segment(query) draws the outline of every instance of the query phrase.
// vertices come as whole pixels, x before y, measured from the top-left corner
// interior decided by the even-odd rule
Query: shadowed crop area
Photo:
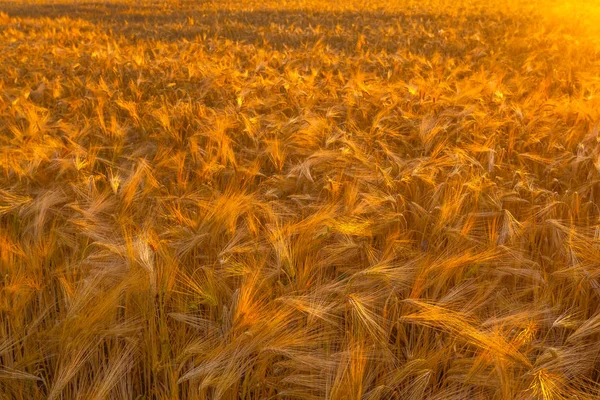
[[[374,0],[120,1],[0,1],[0,400],[147,399],[520,400],[598,399],[600,395],[600,7],[593,1]]]

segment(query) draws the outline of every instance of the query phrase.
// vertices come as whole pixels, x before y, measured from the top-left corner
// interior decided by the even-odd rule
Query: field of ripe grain
[[[600,10],[593,0],[553,1],[499,0],[361,0],[83,1],[0,1],[0,400],[151,399],[516,400],[598,399],[600,392]]]

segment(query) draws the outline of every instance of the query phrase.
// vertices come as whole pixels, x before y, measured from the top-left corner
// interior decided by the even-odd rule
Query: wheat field
[[[600,399],[600,6],[596,1],[372,0],[73,1],[0,1],[0,400],[141,399],[291,399],[380,400]]]

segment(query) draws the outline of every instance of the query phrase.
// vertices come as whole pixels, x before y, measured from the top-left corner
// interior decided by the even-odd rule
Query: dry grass
[[[154,2],[0,3],[0,226],[0,399],[24,399],[591,399],[600,397],[600,48],[596,33],[600,14],[593,1],[554,2],[438,0],[372,1],[263,0],[202,2],[168,0]]]

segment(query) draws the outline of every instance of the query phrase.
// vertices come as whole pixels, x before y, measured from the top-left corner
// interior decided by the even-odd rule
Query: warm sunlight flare
[[[600,7],[598,1],[488,0],[190,0],[0,1],[0,400],[156,400],[319,400],[590,400],[600,398]]]

